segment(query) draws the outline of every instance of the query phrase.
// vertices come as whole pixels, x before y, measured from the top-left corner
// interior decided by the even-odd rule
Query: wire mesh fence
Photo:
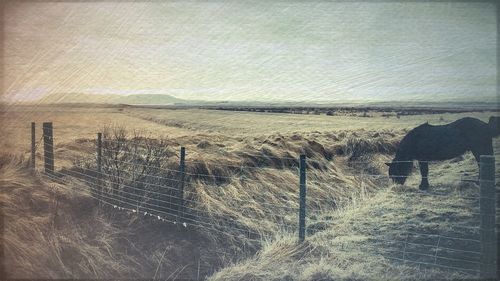
[[[413,226],[411,230],[404,230],[400,228],[382,233],[370,233],[366,243],[360,244],[353,243],[340,247],[344,249],[360,248],[367,251],[371,251],[384,257],[406,265],[411,264],[423,270],[438,268],[442,270],[454,272],[461,272],[472,278],[476,277],[489,278],[495,274],[486,272],[496,267],[496,251],[495,220],[485,223],[485,218],[494,218],[495,208],[489,201],[496,201],[495,188],[494,161],[492,156],[488,156],[487,160],[492,160],[493,166],[490,162],[482,161],[476,164],[482,172],[481,176],[468,172],[450,173],[446,176],[447,181],[463,184],[465,188],[450,188],[450,186],[435,186],[429,190],[411,191],[412,201],[404,208],[410,212],[422,215],[421,220],[437,215],[441,216],[433,228]],[[391,179],[389,175],[376,174],[358,170],[358,173],[353,173],[349,175],[357,179],[361,190],[367,182],[390,183]],[[422,205],[431,202],[440,204],[448,200],[454,204],[455,209],[447,210],[441,214],[432,210],[433,206],[422,210]],[[369,163],[362,161],[349,163],[354,167]],[[428,164],[441,164],[436,161],[424,161]],[[486,197],[483,190],[489,190],[490,194]],[[491,252],[484,246],[490,244]],[[448,225],[443,228],[440,223]],[[493,235],[485,237],[488,232]],[[420,212],[414,212],[418,207]],[[485,254],[491,256],[485,258]]]
[[[301,228],[301,216],[308,217],[300,203],[299,187],[306,182],[299,181],[300,169],[300,158],[280,157],[247,153],[243,155],[257,160],[250,163],[212,163],[217,169],[206,169],[207,162],[189,158],[175,153],[168,149],[168,142],[148,139],[129,139],[119,134],[112,139],[104,138],[93,143],[81,144],[81,150],[88,153],[75,159],[70,167],[57,164],[54,154],[45,154],[44,159],[52,164],[52,169],[42,175],[53,181],[77,187],[98,201],[101,205],[185,227],[192,227],[251,243],[273,239],[276,230],[298,234],[303,241],[305,233]],[[485,238],[484,233],[491,233],[491,222],[486,226],[484,217],[492,216],[490,205],[487,211],[483,208],[492,197],[482,193],[481,188],[494,182],[494,169],[491,177],[480,177],[471,172],[461,172],[454,175],[448,175],[447,179],[467,184],[467,189],[432,188],[426,191],[411,191],[414,200],[456,200],[458,211],[444,214],[422,213],[423,216],[442,215],[438,219],[454,221],[450,228],[442,228],[437,221],[434,228],[424,228],[394,229],[389,232],[383,230],[366,233],[363,243],[346,243],[337,245],[340,252],[357,250],[368,251],[398,263],[415,266],[422,270],[437,268],[441,270],[459,271],[471,277],[478,277],[492,268],[492,261],[496,267],[496,256],[485,259],[485,255],[493,255],[484,247],[495,245],[490,238]],[[245,223],[227,213],[216,215],[201,202],[198,186],[219,186],[229,183],[236,182],[242,185],[252,178],[253,172],[269,170],[289,171],[297,175],[296,189],[297,197],[295,201],[280,204],[260,201],[263,216],[275,216],[273,220],[274,226],[267,231],[255,231],[247,225],[263,223],[261,219],[243,215]],[[391,186],[391,177],[378,173],[372,169],[359,168],[358,165],[374,165],[373,161],[351,161],[344,174],[358,183],[360,192],[364,192],[367,186]],[[312,177],[306,181],[308,188],[319,188],[326,184],[321,178]],[[307,167],[321,169],[324,165],[323,161],[307,159]],[[44,143],[44,149],[55,150],[54,139],[51,135],[51,142]],[[235,202],[244,206],[245,200],[238,198],[227,198],[227,202]],[[416,212],[414,206],[410,202],[407,209]],[[477,164],[480,169],[486,164],[481,162]],[[291,216],[281,216],[276,214],[287,213]],[[277,165],[265,165],[270,162]],[[36,150],[40,145],[34,144]],[[431,165],[436,163],[428,161]]]
[[[266,232],[256,232],[247,227],[237,220],[230,217],[216,216],[202,204],[195,186],[201,183],[216,185],[231,180],[237,181],[241,183],[247,179],[243,176],[250,174],[246,167],[238,166],[233,176],[185,171],[181,172],[177,158],[162,151],[162,147],[157,145],[148,147],[142,152],[138,149],[130,149],[130,145],[126,145],[126,141],[122,141],[119,147],[106,145],[112,141],[103,140],[101,159],[101,172],[97,168],[97,160],[93,154],[83,154],[73,161],[72,166],[64,166],[58,163],[56,157],[49,158],[55,165],[55,170],[42,174],[49,179],[73,186],[80,186],[81,190],[87,192],[102,205],[129,212],[139,214],[186,227],[194,227],[216,232],[239,239],[254,242],[271,239],[273,232],[272,228]],[[289,213],[298,213],[298,208],[288,205],[278,205],[274,203],[260,202],[263,210],[274,210],[279,209]],[[283,231],[296,231],[297,222],[293,222],[286,218],[281,218],[276,220],[274,228]],[[261,220],[247,216],[244,222],[259,224]],[[227,198],[227,201],[246,203],[240,198]],[[182,184],[182,196],[179,192]],[[174,161],[165,160],[173,157]],[[259,167],[250,167],[255,169]]]

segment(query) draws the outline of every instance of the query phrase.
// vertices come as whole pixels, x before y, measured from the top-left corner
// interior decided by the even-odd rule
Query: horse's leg
[[[473,150],[472,153],[473,154],[476,161],[477,161],[478,171],[478,180],[480,177],[480,159],[481,151],[479,150]],[[480,183],[477,180],[476,184]]]
[[[480,155],[482,155],[482,151],[478,149],[474,150],[472,150],[472,153],[475,159],[476,160],[478,165],[479,165],[480,161]]]
[[[428,162],[423,161],[419,161],[419,164],[421,176],[421,183],[419,187],[421,190],[425,190],[429,187],[428,176]]]
[[[480,156],[483,155],[494,155],[493,148],[492,140],[490,137],[489,139],[485,141],[473,149],[471,151],[475,158],[476,159],[479,171],[478,175],[479,174],[480,174]],[[480,179],[480,175],[479,176]]]

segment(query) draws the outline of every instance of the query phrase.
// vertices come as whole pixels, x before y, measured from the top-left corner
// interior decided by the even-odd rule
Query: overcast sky
[[[267,3],[263,1],[247,3],[241,1],[221,2],[198,2],[179,1],[168,3],[9,3],[4,12],[4,100],[28,100],[52,93],[132,94],[137,93],[169,94],[182,99],[276,101],[413,100],[460,100],[491,101],[496,99],[496,26],[495,5],[487,3],[385,3],[283,2]]]

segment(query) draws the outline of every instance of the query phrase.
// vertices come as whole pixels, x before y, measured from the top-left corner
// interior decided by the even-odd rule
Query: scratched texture
[[[178,99],[216,101],[336,101],[343,100],[380,101],[405,100],[464,101],[495,101],[496,73],[496,24],[494,3],[383,3],[273,2],[255,1],[247,4],[242,1],[192,2],[180,1],[159,3],[70,3],[7,3],[4,15],[4,101],[36,100],[44,96],[47,101],[69,100],[78,93],[95,94],[166,94]]]

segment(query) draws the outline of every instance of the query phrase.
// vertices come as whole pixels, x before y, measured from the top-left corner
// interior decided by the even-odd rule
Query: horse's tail
[[[489,124],[490,130],[491,132],[493,137],[495,137],[500,135],[500,117],[495,116],[491,116],[489,119],[488,126]]]

